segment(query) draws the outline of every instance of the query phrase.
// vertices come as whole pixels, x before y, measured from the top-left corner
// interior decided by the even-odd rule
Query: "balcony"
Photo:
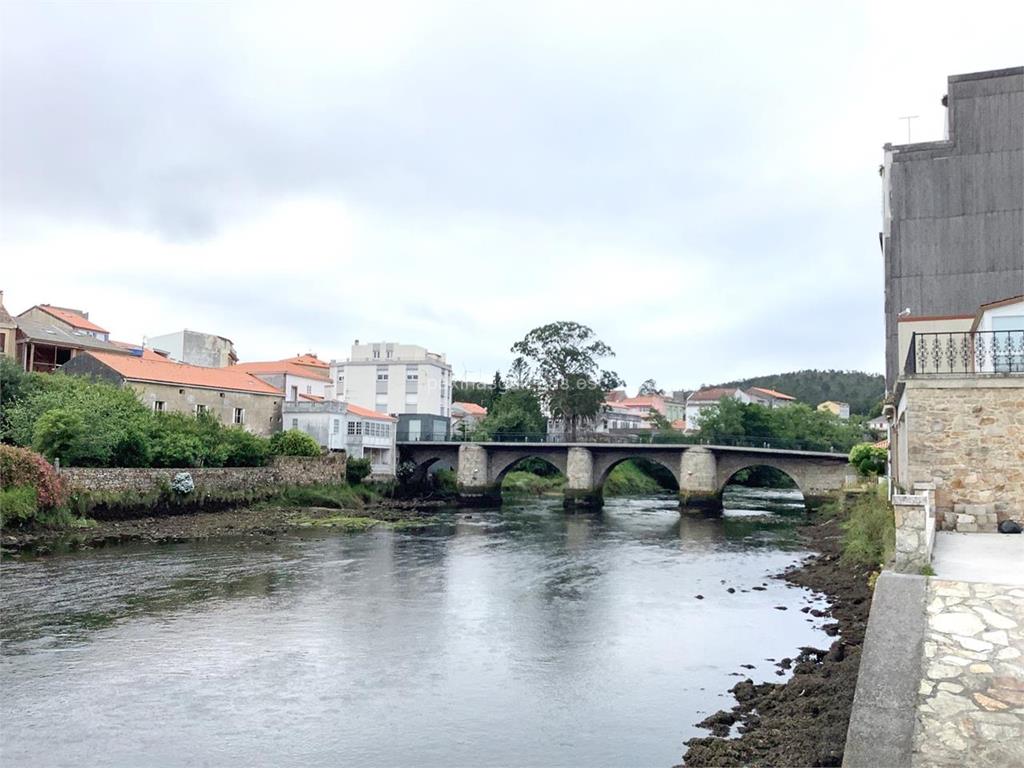
[[[905,362],[904,373],[907,377],[930,376],[1007,376],[1024,374],[1024,329],[1018,330],[979,331],[953,331],[929,333],[913,333]]]

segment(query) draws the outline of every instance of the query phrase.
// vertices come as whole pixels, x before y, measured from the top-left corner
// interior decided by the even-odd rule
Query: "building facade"
[[[722,398],[731,398],[741,403],[748,404],[752,402],[752,398],[742,389],[734,387],[711,387],[698,390],[690,394],[687,400],[686,408],[685,431],[690,432],[699,430],[702,417],[711,409],[717,407]]]
[[[276,388],[245,372],[230,368],[208,368],[169,361],[157,355],[148,356],[90,351],[83,351],[62,367],[67,374],[89,376],[134,389],[142,401],[155,412],[175,412],[194,415],[206,414],[229,426],[237,426],[258,435],[268,436],[281,429],[282,395]]]
[[[233,366],[239,370],[253,375],[276,388],[282,395],[285,402],[312,401],[323,400],[327,397],[331,382],[327,372],[294,363],[288,360],[280,361],[240,363]]]
[[[0,357],[7,357],[13,360],[17,360],[16,347],[17,323],[4,306],[3,301],[3,291],[0,291]]]
[[[357,340],[352,346],[349,359],[345,361],[331,361],[330,378],[334,388],[333,398],[364,408],[397,417],[398,440],[443,440],[449,436],[451,411],[452,371],[443,354],[432,353],[420,346],[386,342],[361,344]]]
[[[193,331],[186,329],[174,333],[148,337],[146,341],[146,345],[164,353],[173,360],[192,365],[207,367],[224,367],[236,364],[238,360],[233,343],[230,339],[218,335]]]
[[[773,409],[787,406],[797,402],[795,397],[772,389],[761,387],[752,386],[743,391],[751,398],[751,402]]]
[[[848,403],[837,401],[828,400],[821,403],[817,406],[817,410],[823,412],[827,412],[843,420],[848,420],[850,416],[850,407]]]
[[[884,258],[887,389],[891,392],[905,361],[900,358],[899,330],[901,317],[941,320],[974,313],[979,306],[1021,291],[1024,281],[1024,197],[1021,180],[1024,159],[1024,67],[951,76],[948,80],[946,137],[939,141],[899,145],[885,144],[883,168],[883,219],[880,240]]]
[[[15,318],[14,356],[24,370],[34,372],[50,373],[60,368],[80,353],[87,350],[117,354],[128,354],[129,348],[110,341],[108,331],[89,320],[87,312],[45,304],[41,304],[24,311]]]
[[[486,418],[488,412],[486,407],[475,403],[455,401],[451,405],[451,434],[455,436],[464,437],[471,434],[476,427]]]
[[[283,425],[285,429],[298,429],[310,435],[327,451],[345,451],[349,458],[370,459],[372,474],[376,476],[395,476],[397,418],[335,400],[318,401],[287,401],[282,406]]]

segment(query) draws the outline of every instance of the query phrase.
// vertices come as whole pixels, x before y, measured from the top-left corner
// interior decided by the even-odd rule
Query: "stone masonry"
[[[992,511],[998,520],[1024,518],[1024,377],[978,377],[962,378],[924,377],[906,380],[896,432],[897,455],[905,457],[905,466],[897,467],[895,480],[906,489],[918,481],[934,483],[937,520],[940,528],[967,530],[974,524],[978,530],[992,530]],[[966,515],[962,520],[954,515]]]
[[[928,492],[912,495],[894,495],[892,499],[895,527],[895,544],[894,565],[896,570],[903,573],[917,573],[930,564],[935,531],[935,521],[933,509]]]
[[[928,586],[926,627],[912,761],[913,768],[967,766],[974,768],[1001,768],[1024,765],[1024,588],[1020,587],[930,579]]]

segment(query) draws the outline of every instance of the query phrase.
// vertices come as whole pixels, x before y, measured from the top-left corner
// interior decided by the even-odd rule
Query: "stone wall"
[[[919,489],[919,493],[912,495],[903,495],[897,494],[892,497],[895,527],[895,541],[894,566],[897,571],[905,573],[918,573],[923,568],[930,565],[935,533],[935,517],[932,502],[932,491]]]
[[[149,494],[170,483],[177,473],[186,472],[191,474],[199,495],[225,493],[271,494],[283,486],[337,483],[344,479],[346,462],[345,453],[334,453],[319,457],[275,457],[272,464],[263,467],[209,468],[61,468],[60,474],[72,491]]]
[[[895,481],[905,489],[922,482],[934,483],[937,518],[940,526],[947,529],[955,526],[957,508],[964,515],[964,505],[992,505],[998,519],[1024,519],[1024,377],[975,377],[958,378],[928,377],[906,381],[899,407],[900,417],[896,442],[900,455],[906,457],[897,468]]]

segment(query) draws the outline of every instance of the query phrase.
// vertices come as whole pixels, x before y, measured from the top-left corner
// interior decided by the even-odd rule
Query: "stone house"
[[[240,426],[255,434],[268,436],[281,429],[282,393],[271,385],[235,366],[216,368],[189,365],[168,360],[150,351],[133,354],[115,354],[90,350],[79,353],[62,367],[66,374],[89,376],[135,389],[143,403],[157,412],[176,412],[190,414],[209,414],[224,424]]]
[[[109,332],[89,319],[87,312],[44,304],[40,304],[23,312],[13,320],[16,326],[14,355],[25,371],[48,373],[56,370],[85,350],[128,355],[128,349],[109,340]]]

